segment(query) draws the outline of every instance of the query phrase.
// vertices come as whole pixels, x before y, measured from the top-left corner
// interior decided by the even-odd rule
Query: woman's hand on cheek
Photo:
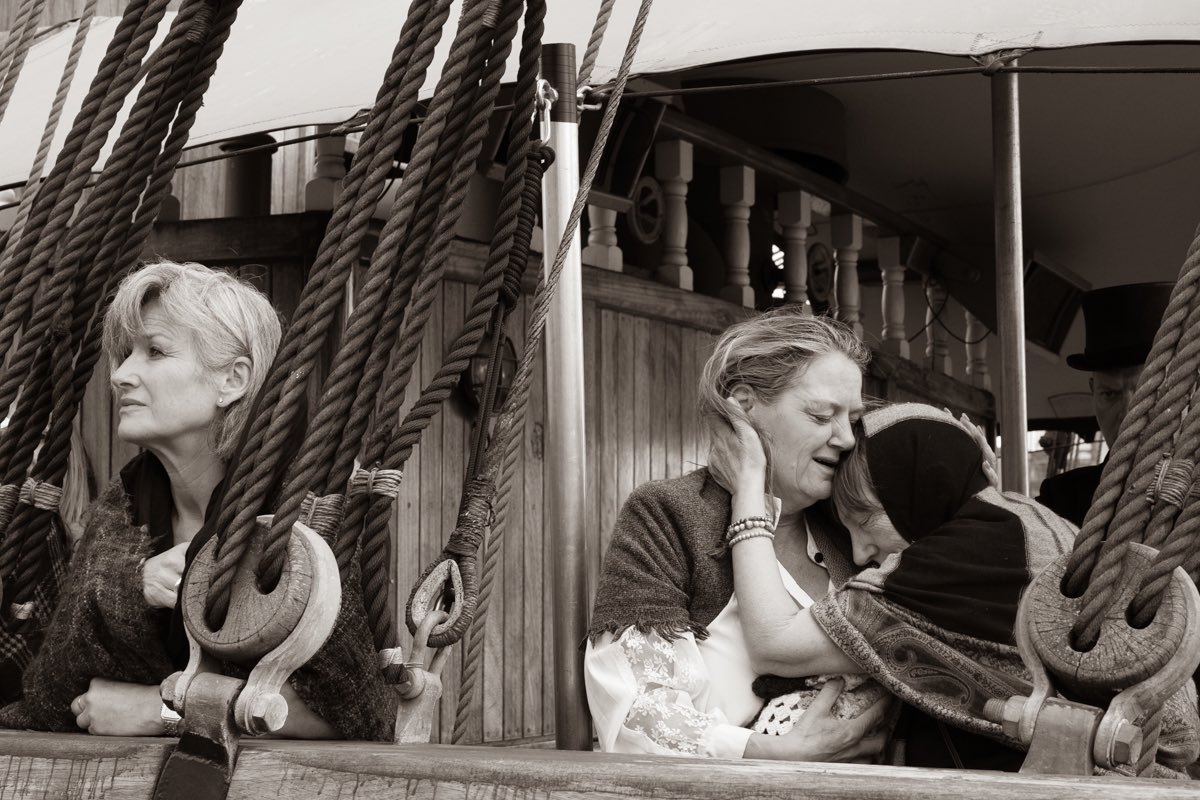
[[[726,399],[729,409],[726,418],[729,424],[724,426],[715,426],[710,444],[709,469],[720,484],[732,493],[745,492],[761,492],[765,489],[766,469],[766,458],[762,443],[757,433],[749,423],[744,412],[736,400],[731,397]]]
[[[93,677],[87,691],[72,702],[71,709],[80,728],[97,735],[132,736],[154,736],[163,734],[163,724],[161,720],[161,700],[158,686],[126,683]]]
[[[175,546],[145,561],[142,572],[143,588],[143,595],[149,607],[174,608],[177,601],[178,591],[185,565],[185,556],[189,543],[186,542]]]

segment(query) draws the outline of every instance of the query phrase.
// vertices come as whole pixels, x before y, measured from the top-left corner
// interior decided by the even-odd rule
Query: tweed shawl
[[[605,632],[617,634],[632,626],[643,632],[652,631],[670,640],[690,631],[699,639],[707,638],[707,626],[729,602],[734,589],[732,563],[724,538],[731,514],[730,494],[716,483],[705,467],[677,478],[650,482],[637,487],[626,501],[618,517],[604,561],[589,629],[591,640]],[[839,541],[827,509],[821,504],[806,512],[806,522],[814,542],[823,555],[823,563],[835,581],[844,580],[852,571],[844,541]]]
[[[139,573],[144,559],[154,554],[157,548],[147,525],[133,525],[132,502],[119,478],[114,480],[93,504],[86,529],[70,565],[70,571],[42,647],[24,675],[23,699],[0,710],[0,726],[65,732],[78,730],[69,706],[74,697],[86,691],[92,677],[155,686],[176,670],[167,645],[171,613],[146,606]],[[344,739],[391,740],[399,700],[378,674],[356,572],[345,579],[341,608],[332,634],[315,657],[290,678],[290,683],[310,709],[328,721]],[[229,674],[244,675],[246,670],[224,664]]]

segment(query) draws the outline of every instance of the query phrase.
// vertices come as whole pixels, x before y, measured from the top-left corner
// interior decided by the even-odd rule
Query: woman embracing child
[[[856,447],[845,455],[835,474],[831,501],[837,517],[848,531],[853,560],[862,570],[807,609],[797,610],[778,580],[772,544],[773,510],[766,506],[763,446],[736,399],[729,398],[729,435],[714,444],[713,465],[732,486],[732,519],[747,526],[732,541],[736,592],[742,607],[747,645],[757,668],[768,675],[756,680],[756,691],[769,699],[755,727],[762,732],[783,732],[832,674],[846,681],[848,689],[839,700],[847,717],[882,690],[903,700],[904,712],[893,733],[892,761],[913,765],[1018,770],[1025,753],[982,713],[987,700],[1029,693],[1028,676],[1015,647],[1014,629],[1020,594],[1042,568],[1070,549],[1077,529],[1025,495],[1000,492],[994,485],[980,435],[939,408],[912,402],[873,409],[862,417]],[[1157,766],[1162,777],[1182,769],[1200,754],[1195,691],[1190,683],[1167,705]]]

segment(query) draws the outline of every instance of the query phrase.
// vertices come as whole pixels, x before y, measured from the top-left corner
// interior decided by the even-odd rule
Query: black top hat
[[[1143,364],[1147,359],[1174,286],[1172,282],[1117,285],[1085,292],[1081,300],[1085,323],[1085,348],[1083,352],[1067,356],[1067,364],[1073,368],[1086,371],[1119,369]]]

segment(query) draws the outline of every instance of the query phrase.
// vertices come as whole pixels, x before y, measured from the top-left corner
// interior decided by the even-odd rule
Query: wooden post
[[[589,204],[587,210],[589,225],[588,244],[582,251],[582,263],[616,272],[623,271],[623,254],[618,244],[616,229],[618,211],[601,205]]]
[[[990,391],[991,383],[987,362],[987,328],[969,311],[964,311],[965,318],[966,358],[966,372],[971,385]]]
[[[945,321],[949,296],[944,286],[932,278],[926,280],[925,293],[927,298],[925,363],[927,368],[934,372],[949,375],[953,372],[947,339],[946,330],[939,320]]]
[[[784,262],[785,300],[789,303],[800,303],[811,314],[811,309],[807,295],[807,238],[812,219],[812,195],[803,191],[791,191],[779,193],[777,216],[783,232],[784,244],[783,250]]]
[[[910,349],[906,334],[904,285],[906,269],[901,258],[901,242],[899,237],[880,237],[877,241],[877,258],[882,280],[881,317],[882,315],[881,349],[907,359],[910,355]]]
[[[344,136],[326,136],[315,140],[314,177],[305,185],[305,207],[306,211],[325,210],[332,210],[346,173],[344,156],[346,140]],[[327,133],[333,130],[334,125],[321,125],[317,127],[317,133]]]
[[[1024,445],[1027,426],[1023,265],[1018,74],[1011,72],[1002,72],[991,75],[993,136],[993,178],[995,222],[997,322],[1000,334],[1000,362],[1003,378],[1000,395],[999,420],[1006,456],[1001,459],[1002,487],[1006,490],[1028,494],[1028,468]]]
[[[744,166],[731,166],[720,169],[720,200],[724,209],[725,223],[725,253],[727,272],[727,282],[720,295],[728,301],[750,308],[755,306],[754,290],[750,285],[749,271],[750,245],[749,218],[755,195],[755,173],[751,168]]]
[[[555,601],[553,611],[556,745],[561,750],[592,750],[592,731],[583,678],[582,652],[578,646],[586,637],[588,609],[587,568],[588,561],[584,504],[589,494],[586,467],[582,286],[579,233],[577,228],[547,316],[545,343],[546,385],[546,474],[555,476],[546,486],[546,529],[554,534],[552,571]],[[550,111],[549,142],[557,156],[545,175],[542,207],[546,241],[544,269],[550,270],[579,188],[578,139],[575,48],[573,44],[547,44],[542,51],[542,71],[559,96]]]
[[[658,280],[667,285],[688,290],[693,289],[693,273],[688,263],[687,248],[688,217],[686,200],[688,185],[693,176],[693,147],[690,142],[679,140],[658,142],[655,148],[655,176],[662,188],[665,204],[662,235],[664,247],[661,263],[657,271]]]
[[[862,244],[862,219],[857,214],[835,215],[831,220],[831,240],[836,252],[836,271],[837,319],[849,325],[857,336],[862,337],[863,330],[860,318],[860,294],[857,267]]]
[[[273,147],[263,148],[274,143],[274,139],[268,134],[254,134],[238,138],[221,145],[221,150],[227,152],[249,151],[228,158],[225,162],[225,187],[224,212],[227,217],[249,217],[270,215],[272,183],[271,179]]]

